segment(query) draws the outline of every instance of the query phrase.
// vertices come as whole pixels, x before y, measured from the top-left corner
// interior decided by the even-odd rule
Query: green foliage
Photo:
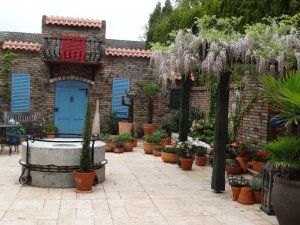
[[[91,132],[91,110],[89,102],[89,99],[87,99],[87,103],[85,117],[84,127],[83,136],[83,140],[81,152],[80,161],[80,172],[81,172],[85,173],[90,171],[90,166],[92,162],[91,159],[91,150],[90,146]]]
[[[167,138],[166,137],[166,132],[164,130],[160,129],[156,129],[155,131],[154,129],[153,135],[159,137],[161,139]]]
[[[155,83],[143,83],[139,81],[136,82],[137,85],[146,96],[147,97],[153,100],[155,96],[160,90],[161,86],[159,84]]]
[[[152,135],[150,136],[147,135],[143,136],[143,141],[150,143],[160,143],[161,142],[161,138],[157,136]]]
[[[51,123],[47,123],[49,124],[45,124],[43,127],[44,132],[47,134],[57,134],[58,132],[58,127]]]
[[[25,134],[25,130],[23,126],[20,124],[16,124],[16,125],[15,127],[11,127],[7,128],[6,132],[8,133],[6,134],[20,135]]]
[[[11,95],[10,90],[9,79],[11,71],[13,57],[14,59],[17,55],[14,53],[10,51],[6,51],[3,56],[2,67],[1,71],[2,73],[2,80],[3,84],[1,96],[2,96],[5,102],[9,104]]]
[[[252,179],[249,180],[249,187],[254,191],[261,191],[263,184],[262,178],[260,177],[253,176]]]
[[[243,176],[231,175],[227,175],[227,180],[230,185],[231,186],[240,187],[247,186],[249,185],[249,181]]]
[[[281,169],[286,172],[289,173],[300,173],[300,138],[298,137],[279,137],[279,138],[264,145],[265,149],[265,151],[269,153],[269,162],[277,168]]]
[[[154,148],[155,150],[160,152],[161,150],[162,152],[162,146],[155,146]]]
[[[195,120],[192,125],[190,129],[190,133],[189,135],[194,139],[202,141],[206,143],[211,143],[214,141],[215,125],[215,118],[213,118],[207,117],[207,118],[199,120]]]
[[[126,133],[121,133],[120,135],[119,133],[117,140],[120,141],[124,142],[125,141],[133,141],[133,138],[130,134]]]
[[[116,148],[123,148],[124,147],[124,143],[121,141],[117,141],[116,144]]]
[[[116,112],[112,112],[104,115],[104,119],[103,123],[104,125],[104,129],[105,133],[111,134],[114,135],[118,134],[118,125],[119,119]]]
[[[261,88],[264,97],[271,105],[274,109],[278,111],[281,118],[285,121],[286,125],[299,124],[300,118],[300,72],[299,71],[295,72],[292,72],[278,79],[270,75],[266,75],[259,78],[262,85]]]
[[[167,147],[167,146],[163,149],[162,150],[163,152],[168,153],[177,154],[178,150],[176,148],[172,147]]]
[[[207,152],[207,148],[206,148],[202,146],[196,146],[195,151],[196,149],[195,154],[197,156],[201,156],[202,157],[206,156]]]
[[[196,146],[190,142],[188,141],[182,141],[184,142],[179,142],[176,147],[177,148],[179,157],[184,158],[193,158],[195,154],[196,148]]]
[[[100,134],[99,136],[99,140],[104,141],[112,141],[115,139],[111,137],[107,134]]]

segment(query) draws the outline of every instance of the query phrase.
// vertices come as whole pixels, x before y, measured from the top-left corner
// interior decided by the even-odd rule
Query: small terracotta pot
[[[255,203],[259,203],[260,205],[261,201],[261,193],[263,192],[259,191],[253,191]]]
[[[156,156],[161,156],[161,151],[156,151],[158,150],[153,149],[153,155]]]
[[[124,148],[125,147],[116,147],[113,151],[116,153],[123,153],[125,151]]]
[[[238,198],[237,201],[238,203],[248,205],[254,204],[255,202],[253,195],[253,192],[251,188],[247,187],[242,187]]]
[[[115,143],[117,142],[113,141],[103,141],[105,144],[105,151],[108,152],[112,152],[113,151],[115,147]]]
[[[153,131],[156,129],[157,125],[155,124],[143,124],[143,127],[144,135],[153,135]]]
[[[74,177],[75,177],[76,187],[76,192],[92,192],[92,188],[95,176],[96,176],[96,174],[95,170],[93,170],[91,171],[86,173],[82,173],[78,171],[73,171]]]
[[[161,153],[161,157],[164,162],[169,163],[176,163],[177,161],[177,154],[175,153],[167,153],[162,151]]]
[[[49,139],[54,139],[55,138],[55,134],[48,134],[45,136]]]
[[[225,169],[228,174],[241,174],[243,170],[242,169],[241,167],[231,166],[226,166],[226,168]]]
[[[153,154],[153,151],[154,147],[158,146],[160,144],[154,143],[149,143],[144,141],[143,143],[144,145],[144,150],[145,154]]]
[[[193,161],[194,163],[194,158],[179,158],[180,160],[182,170],[190,170],[192,169]]]
[[[239,195],[241,190],[241,187],[233,186],[231,186],[232,194],[232,201],[237,201]]]
[[[252,160],[252,168],[254,171],[261,172],[262,171],[262,167],[263,167],[265,163],[263,162],[256,161]]]
[[[198,166],[205,166],[207,158],[206,156],[195,156],[195,164]]]
[[[124,150],[128,152],[131,151],[133,151],[134,144],[133,141],[124,141]]]

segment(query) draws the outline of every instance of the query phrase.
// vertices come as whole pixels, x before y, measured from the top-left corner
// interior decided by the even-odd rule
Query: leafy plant
[[[116,148],[120,148],[124,147],[124,143],[121,141],[117,141],[116,144]]]
[[[7,128],[7,134],[20,135],[25,134],[25,130],[23,126],[21,124],[17,124],[17,122],[15,127],[11,127]]]
[[[166,153],[170,153],[177,154],[178,150],[177,148],[171,147],[167,147],[167,146],[163,149],[161,150]]]
[[[249,184],[250,188],[254,191],[261,191],[263,184],[262,178],[261,177],[257,177],[253,176],[252,179],[249,180]]]
[[[122,133],[118,135],[117,140],[120,141],[124,142],[125,141],[133,141],[133,138],[130,134],[126,133]]]
[[[163,148],[162,147],[162,146],[155,146],[154,148],[155,150],[160,152],[160,150],[161,152]]]
[[[182,141],[184,142],[179,142],[176,147],[178,151],[179,157],[184,158],[190,158],[194,157],[196,149],[196,146],[195,145],[188,141]]]
[[[145,141],[149,143],[160,143],[161,142],[161,138],[157,136],[152,135],[150,136],[146,135],[143,137],[143,141]]]
[[[233,186],[238,187],[249,186],[249,181],[243,176],[233,175],[229,175],[228,173],[227,178],[227,180],[230,185]]]
[[[46,123],[43,127],[44,132],[47,134],[57,134],[58,132],[58,127],[53,124],[49,123],[47,125]]]
[[[196,146],[195,149],[195,155],[198,156],[202,157],[206,156],[207,152],[207,148],[202,146]]]
[[[156,129],[155,131],[154,129],[153,135],[159,137],[161,138],[159,139],[164,139],[166,136],[166,134],[164,130],[160,129]]]
[[[136,82],[137,85],[141,90],[146,98],[147,98],[148,102],[148,118],[147,123],[152,124],[153,116],[153,109],[154,99],[155,95],[159,92],[161,87],[159,84],[155,83],[142,83],[138,81],[139,82]]]
[[[99,140],[104,141],[113,141],[114,139],[107,134],[100,134],[99,136]]]
[[[106,115],[105,113],[103,122],[104,126],[104,129],[105,133],[111,134],[114,135],[118,134],[118,125],[119,119],[116,112],[112,112],[107,114]]]
[[[87,100],[87,104],[86,108],[85,119],[83,135],[83,140],[81,152],[80,161],[80,172],[81,172],[85,173],[90,171],[90,166],[92,162],[91,159],[91,150],[90,146],[91,132],[90,134],[91,128],[91,110],[88,98]]]

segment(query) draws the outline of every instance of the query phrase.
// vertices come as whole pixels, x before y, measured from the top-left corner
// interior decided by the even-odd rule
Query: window
[[[172,109],[179,109],[180,105],[180,93],[181,93],[180,89],[172,89],[170,93],[170,99],[169,108]]]
[[[12,78],[11,105],[11,111],[14,112],[29,112],[30,110],[30,74],[12,74]]]
[[[127,90],[128,92],[129,86],[129,79],[125,78],[113,78],[112,97],[112,110],[113,112],[117,112],[117,116],[120,118],[128,119],[128,107],[121,104],[121,97],[124,96],[125,96],[125,90]]]

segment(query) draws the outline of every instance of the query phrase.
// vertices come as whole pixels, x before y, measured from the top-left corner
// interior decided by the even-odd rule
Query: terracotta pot
[[[155,124],[143,124],[143,127],[144,135],[152,135],[154,130],[156,129],[157,125]]]
[[[241,167],[231,166],[226,166],[226,168],[225,169],[228,174],[241,174],[243,170],[242,169]]]
[[[161,151],[156,151],[158,150],[153,149],[153,155],[156,156],[161,156]]]
[[[253,191],[255,203],[261,203],[261,191]]]
[[[237,201],[239,195],[241,190],[241,187],[233,186],[231,186],[232,194],[232,201]]]
[[[116,147],[113,151],[116,153],[123,153],[125,151],[124,147]]]
[[[247,173],[247,165],[244,161],[242,157],[238,156],[237,158],[236,156],[236,160],[239,164],[245,173],[246,171]]]
[[[125,141],[123,142],[124,144],[124,151],[130,152],[128,151],[133,151],[134,144],[133,141]]]
[[[137,131],[137,124],[135,123],[129,123],[125,121],[121,121],[117,124],[119,124],[119,134],[124,133],[132,134],[136,129]]]
[[[300,182],[298,179],[297,181],[293,180],[283,179],[275,174],[274,178],[274,182],[272,191],[271,196],[272,204],[277,218],[280,225],[299,225],[300,223],[299,211],[300,207]]]
[[[96,176],[96,172],[93,170],[87,173],[82,173],[78,171],[73,171],[74,177],[75,177],[76,187],[76,192],[92,192],[92,188],[95,176]]]
[[[137,147],[137,143],[138,139],[136,138],[134,138],[133,142],[133,146],[136,147]]]
[[[112,152],[114,150],[115,146],[115,141],[103,141],[105,144],[105,151],[108,152]]]
[[[149,143],[144,141],[143,143],[144,145],[144,150],[145,154],[153,154],[153,151],[154,147],[158,146],[160,144],[156,143]]]
[[[195,162],[197,166],[205,166],[207,158],[206,156],[195,156]]]
[[[252,160],[252,168],[254,171],[261,172],[262,171],[262,167],[263,167],[265,163],[263,162],[256,161]]]
[[[177,154],[175,153],[167,153],[162,151],[161,153],[161,157],[164,162],[169,163],[176,163],[177,161]]]
[[[242,157],[243,160],[246,165],[253,160],[249,157]]]
[[[194,158],[180,158],[180,161],[182,170],[190,170],[192,169],[193,161],[194,163]]]
[[[54,139],[55,138],[55,134],[46,134],[46,138],[49,139]]]
[[[170,145],[171,143],[171,138],[167,137],[169,138],[162,139],[161,141],[161,145],[164,149],[166,146],[166,145]]]
[[[251,188],[247,187],[242,187],[237,200],[238,203],[248,205],[254,204],[255,202],[253,195],[253,192]]]

